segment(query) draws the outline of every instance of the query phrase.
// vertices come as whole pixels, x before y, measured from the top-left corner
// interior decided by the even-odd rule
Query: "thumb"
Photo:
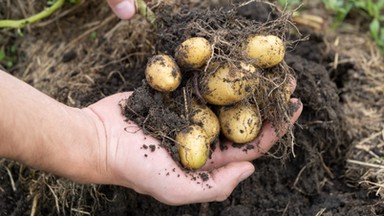
[[[108,3],[115,14],[121,19],[129,19],[133,17],[136,11],[135,6],[135,0],[107,0]]]
[[[222,201],[226,199],[230,195],[234,189],[239,183],[247,178],[252,175],[255,169],[251,162],[244,161],[242,162],[234,162],[230,163],[225,166],[218,169],[212,171],[212,177],[214,181],[216,186],[217,192],[215,200],[218,201]]]

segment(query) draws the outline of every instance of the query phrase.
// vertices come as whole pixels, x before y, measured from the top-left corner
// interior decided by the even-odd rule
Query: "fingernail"
[[[130,1],[126,0],[121,1],[123,2],[118,3],[115,7],[115,11],[117,16],[122,19],[127,19],[131,18],[134,14],[135,12],[135,8],[134,4]]]
[[[292,117],[300,108],[302,105],[301,100],[299,99],[294,102],[291,101],[289,104],[287,112],[288,112],[288,116]]]
[[[254,170],[253,169],[249,169],[251,170],[248,170],[244,172],[240,175],[238,181],[239,179],[239,183],[240,182],[246,179],[253,174]]]

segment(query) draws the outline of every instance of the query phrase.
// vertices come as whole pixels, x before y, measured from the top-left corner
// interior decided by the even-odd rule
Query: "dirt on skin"
[[[46,173],[35,171],[13,162],[1,160],[0,197],[0,215],[30,215],[34,210],[37,215],[82,215],[81,211],[96,215],[269,215],[357,215],[384,215],[384,204],[373,193],[357,184],[358,179],[351,185],[351,179],[345,179],[346,159],[353,147],[351,124],[346,118],[343,107],[346,100],[340,97],[340,88],[354,77],[340,75],[344,70],[335,71],[328,68],[333,56],[327,49],[323,35],[308,31],[311,36],[309,41],[301,42],[287,53],[286,62],[294,71],[298,85],[293,97],[301,98],[304,109],[294,131],[295,145],[288,159],[282,160],[267,156],[254,161],[256,172],[238,186],[226,201],[187,205],[177,207],[164,205],[150,197],[138,194],[129,189],[113,186],[97,186],[76,184]],[[135,31],[135,29],[144,29],[145,22],[138,17],[130,22],[121,22],[114,18],[109,18],[111,14],[105,2],[95,0],[85,2],[64,16],[43,28],[35,27],[22,38],[15,38],[11,32],[7,32],[2,47],[11,42],[19,45],[19,58],[17,66],[9,69],[11,73],[66,104],[79,107],[84,106],[116,92],[135,89],[142,85],[143,69],[148,57],[153,54],[154,42],[151,32]],[[270,6],[265,7],[259,4],[244,9],[241,13],[248,18],[265,20],[270,14]],[[88,37],[92,31],[96,31],[98,36],[93,40]],[[150,154],[154,147],[143,146],[143,150]],[[84,11],[92,11],[88,17]]]

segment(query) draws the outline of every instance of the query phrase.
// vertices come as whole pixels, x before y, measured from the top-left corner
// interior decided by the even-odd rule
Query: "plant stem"
[[[57,0],[53,5],[48,8],[47,8],[40,12],[39,13],[27,18],[19,20],[0,20],[0,28],[22,28],[29,24],[33,23],[42,19],[49,16],[61,7],[65,1],[66,0]]]
[[[156,17],[152,10],[148,7],[144,0],[135,0],[137,11],[138,9],[139,14],[146,18],[148,22],[152,24],[153,26],[155,23]]]

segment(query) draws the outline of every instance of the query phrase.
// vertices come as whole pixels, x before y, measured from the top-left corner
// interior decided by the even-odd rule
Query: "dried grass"
[[[354,140],[352,144],[354,148],[351,153],[347,162],[347,167],[346,176],[352,180],[351,182],[355,181],[362,186],[374,191],[379,197],[384,198],[384,115],[384,59],[380,52],[370,38],[366,35],[346,34],[341,34],[336,37],[329,38],[328,44],[331,49],[335,51],[335,60],[333,66],[336,68],[344,64],[349,64],[354,66],[346,71],[347,80],[343,83],[342,98],[347,122],[350,126],[349,134]]]

